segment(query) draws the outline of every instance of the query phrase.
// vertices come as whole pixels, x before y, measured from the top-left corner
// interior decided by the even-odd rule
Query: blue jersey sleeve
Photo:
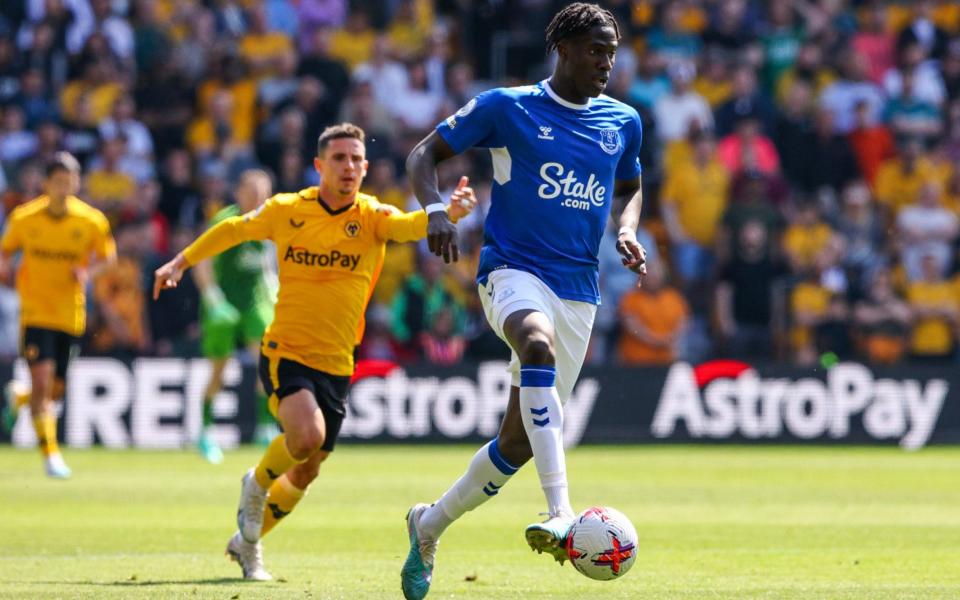
[[[641,174],[641,167],[639,159],[639,155],[642,139],[642,126],[639,114],[634,111],[632,115],[633,119],[626,143],[625,150],[617,166],[615,174],[616,179],[621,180],[629,180],[634,179]]]
[[[436,131],[458,155],[470,147],[498,147],[504,145],[499,139],[496,123],[502,101],[505,95],[496,88],[482,93],[471,100],[454,114],[437,125]]]

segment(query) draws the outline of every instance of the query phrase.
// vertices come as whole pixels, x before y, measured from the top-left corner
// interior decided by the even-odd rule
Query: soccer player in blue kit
[[[549,553],[563,564],[566,538],[575,514],[569,501],[562,433],[564,404],[570,396],[585,357],[599,297],[598,250],[608,217],[620,226],[616,245],[626,267],[641,275],[645,270],[645,251],[636,238],[642,203],[639,155],[642,132],[637,110],[602,94],[609,79],[620,37],[614,15],[594,4],[573,3],[556,14],[546,30],[547,51],[559,55],[552,77],[531,86],[495,89],[482,93],[436,127],[410,154],[406,166],[416,195],[429,214],[428,239],[430,250],[447,261],[457,260],[456,229],[443,210],[435,172],[439,163],[472,147],[488,148],[492,156],[494,184],[477,277],[481,301],[490,326],[512,349],[513,386],[498,436],[476,452],[465,473],[433,504],[415,504],[406,517],[411,549],[400,574],[406,599],[423,599],[429,590],[439,537],[452,522],[494,496],[532,456],[546,497],[549,519],[526,528],[526,540],[533,550]]]

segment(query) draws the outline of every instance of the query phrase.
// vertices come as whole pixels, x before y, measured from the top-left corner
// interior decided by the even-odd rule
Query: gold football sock
[[[28,389],[27,391],[17,392],[14,395],[15,403],[15,407],[19,409],[28,404],[31,397],[31,393]]]
[[[290,453],[285,442],[285,434],[281,434],[273,440],[266,450],[255,470],[255,476],[260,486],[265,489],[271,488],[272,483],[293,466],[304,461],[295,459]]]
[[[261,531],[261,537],[265,535],[270,531],[285,517],[290,513],[307,492],[298,488],[284,475],[275,480],[269,489],[267,501],[264,512],[263,523]]]
[[[56,415],[45,413],[33,418],[33,423],[41,453],[46,457],[59,453],[59,449],[57,441]]]

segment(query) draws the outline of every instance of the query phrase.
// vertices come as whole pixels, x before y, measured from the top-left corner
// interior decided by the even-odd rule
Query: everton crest
[[[604,129],[600,131],[600,146],[607,154],[614,155],[620,151],[622,144],[621,137],[618,130],[610,128],[612,129]]]

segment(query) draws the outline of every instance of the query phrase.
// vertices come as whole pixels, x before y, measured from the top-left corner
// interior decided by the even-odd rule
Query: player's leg
[[[202,421],[200,434],[197,440],[197,448],[201,455],[209,462],[217,465],[223,461],[223,453],[216,441],[213,434],[213,428],[215,423],[213,407],[215,397],[222,388],[223,375],[228,358],[210,358],[211,371],[209,380],[204,392],[202,404]]]
[[[4,402],[0,409],[0,425],[6,433],[10,434],[16,424],[21,409],[29,404],[31,396],[31,390],[29,386],[17,380],[11,379],[4,387]]]
[[[222,388],[222,378],[227,362],[235,350],[236,338],[236,323],[217,321],[205,315],[201,322],[201,350],[203,355],[211,363],[211,373],[203,395],[202,408],[202,423],[200,433],[196,441],[198,451],[208,461],[214,464],[218,464],[223,461],[223,453],[213,435],[214,416],[213,409],[214,398]]]
[[[268,497],[261,532],[261,537],[273,529],[280,520],[286,517],[306,494],[311,484],[317,476],[321,465],[333,452],[346,413],[345,404],[350,379],[344,376],[338,377],[304,368],[304,374],[310,376],[313,381],[316,401],[324,418],[324,439],[320,449],[305,461],[296,465],[275,480],[268,491]]]
[[[255,543],[260,537],[267,492],[275,481],[294,466],[307,460],[322,446],[325,438],[325,425],[322,413],[318,407],[312,391],[302,388],[280,399],[278,417],[284,432],[275,438],[267,448],[257,466],[249,471],[244,478],[243,492],[238,513],[238,524],[245,540]]]
[[[62,403],[65,397],[67,373],[69,368],[70,361],[78,354],[79,346],[77,338],[64,332],[49,332],[52,342],[53,366],[52,378],[48,394],[47,412],[48,416],[47,426],[48,430],[47,446],[51,451],[46,463],[47,472],[51,477],[60,478],[67,478],[71,475],[71,471],[64,461],[59,451],[56,436],[57,432],[55,403]]]

